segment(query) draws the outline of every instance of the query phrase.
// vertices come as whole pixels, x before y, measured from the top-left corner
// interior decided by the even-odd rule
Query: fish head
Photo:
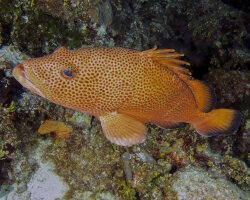
[[[71,51],[63,47],[62,47],[53,53],[49,55],[38,58],[35,58],[22,61],[22,64],[16,66],[13,71],[13,75],[17,81],[21,83],[24,87],[28,89],[32,92],[49,100],[55,103],[68,107],[72,108],[76,107],[75,103],[80,102],[76,99],[81,97],[78,96],[80,87],[78,87],[79,83],[79,62],[77,62],[72,58]]]

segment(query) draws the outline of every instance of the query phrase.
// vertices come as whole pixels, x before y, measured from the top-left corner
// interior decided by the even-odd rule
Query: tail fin
[[[195,129],[196,127],[197,132],[201,134],[206,136],[221,135],[233,134],[234,133],[238,130],[240,124],[241,118],[241,114],[240,112],[236,110],[226,109],[215,109],[208,113],[202,113],[200,120],[195,123],[194,124]]]

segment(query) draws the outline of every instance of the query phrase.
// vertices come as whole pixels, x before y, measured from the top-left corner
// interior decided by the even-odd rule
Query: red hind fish
[[[241,115],[239,111],[228,109],[212,109],[215,102],[214,94],[208,86],[201,81],[193,79],[189,70],[180,65],[189,65],[187,62],[177,59],[184,54],[176,54],[173,50],[165,49],[161,50],[153,49],[141,52],[120,48],[90,48],[70,51],[65,48],[60,48],[50,55],[39,58],[24,60],[22,64],[15,67],[13,71],[14,77],[25,87],[37,94],[57,104],[79,111],[88,113],[99,118],[105,135],[110,142],[120,145],[127,146],[140,143],[144,141],[146,136],[147,130],[144,123],[151,122],[162,127],[171,128],[182,122],[188,123],[194,126],[198,133],[208,136],[219,134],[230,134],[237,131],[240,123]]]

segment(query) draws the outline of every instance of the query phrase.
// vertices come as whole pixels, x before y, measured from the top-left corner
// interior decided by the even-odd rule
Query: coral
[[[11,65],[7,63],[3,62],[0,61],[0,96],[0,105],[9,102],[7,101],[11,101],[11,93],[16,92],[17,92],[17,89],[21,87],[17,84],[17,82],[12,78],[8,77],[8,73],[9,73],[11,69]]]
[[[119,192],[119,196],[125,198],[123,199],[128,199],[135,200],[136,198],[136,190],[132,188],[129,187],[125,182],[126,181],[121,181],[120,184],[121,189],[117,192]]]
[[[220,2],[222,1],[213,2],[209,0],[205,0],[201,1],[194,0],[186,3],[178,0],[175,6],[179,9],[179,14],[186,16],[187,24],[189,31],[191,31],[193,39],[195,40],[195,46],[202,41],[206,48],[206,49],[210,49],[213,53],[209,55],[209,52],[204,52],[204,50],[199,49],[201,51],[210,57],[211,65],[215,62],[222,68],[227,69],[234,69],[239,68],[244,69],[249,59],[249,54],[244,43],[238,42],[244,40],[244,38],[248,33],[245,28],[248,26],[247,19],[249,16],[245,15],[239,16],[236,10],[233,10],[232,7],[226,5]],[[235,48],[235,44],[239,44],[237,48]]]
[[[214,69],[216,70],[211,70],[209,74],[205,76],[205,80],[210,83],[215,90],[218,101],[217,104],[219,106],[232,106],[232,105],[240,107],[241,105],[242,109],[245,109],[250,106],[249,101],[247,102],[249,98],[250,94],[250,89],[248,85],[248,83],[250,79],[250,73],[248,72],[243,73],[239,71],[234,71],[226,72],[225,70],[219,69]]]
[[[23,59],[27,59],[28,57],[28,56],[16,49],[11,45],[9,46],[2,46],[0,50],[0,55],[1,69],[7,70],[5,72],[7,77],[11,78],[12,77],[10,72],[11,70],[12,65],[16,65],[20,63]],[[4,66],[6,64],[9,66]]]
[[[54,163],[53,176],[61,177],[58,186],[63,182],[69,187],[64,197],[58,198],[73,199],[174,199],[183,197],[183,191],[188,195],[199,194],[209,198],[247,198],[242,190],[249,190],[249,170],[245,162],[249,165],[250,161],[248,149],[249,143],[249,71],[230,71],[230,69],[248,69],[249,63],[250,35],[250,17],[246,6],[241,10],[241,3],[232,1],[194,0],[189,1],[179,0],[154,1],[142,0],[135,1],[101,0],[88,1],[72,0],[27,0],[17,1],[0,0],[0,44],[0,53],[0,177],[1,192],[0,198],[8,196],[13,199],[30,199],[32,182],[39,172],[44,172],[41,168],[41,160]],[[196,77],[203,78],[214,87],[218,98],[218,107],[233,107],[242,111],[243,119],[239,133],[231,136],[219,136],[207,139],[199,135],[188,125],[172,130],[164,130],[152,125],[148,125],[148,136],[145,142],[135,147],[125,148],[110,144],[101,131],[99,122],[93,117],[58,106],[24,90],[11,76],[12,67],[28,57],[40,56],[49,53],[59,46],[66,46],[72,49],[88,46],[115,46],[113,45],[141,50],[157,46],[161,48],[173,48],[186,55],[185,59],[191,63],[190,69]],[[75,132],[66,140],[38,135],[37,131],[42,122],[51,119],[70,125]],[[224,180],[223,175],[230,180]]]
[[[39,8],[39,4],[35,3],[32,7],[29,0],[19,1],[4,1],[6,0],[0,2],[1,10],[2,12],[0,21],[5,24],[9,27],[13,27],[13,30],[11,32],[11,40],[14,45],[21,50],[29,54],[35,55],[39,55],[50,52],[56,48],[56,47],[64,45],[73,48],[79,47],[87,40],[88,34],[85,30],[84,26],[88,26],[88,24],[84,24],[83,27],[76,26],[74,22],[68,23],[65,21],[48,14]],[[8,20],[11,18],[13,20]]]
[[[2,27],[0,23],[0,47],[2,43]]]
[[[248,147],[250,143],[250,119],[247,119],[245,123],[244,130],[244,131],[241,138],[240,138],[237,147],[238,145],[237,151],[238,149],[241,153],[245,153],[245,159],[249,167],[250,165],[250,154],[248,150]]]
[[[75,111],[71,118],[69,115],[68,118],[69,123],[73,125],[74,126],[81,128],[89,128],[87,129],[91,128],[91,125],[92,117],[84,113],[76,112]]]
[[[65,126],[66,125],[62,122],[51,120],[47,120],[39,127],[38,132],[39,133],[42,135],[51,133],[55,133],[56,135],[56,137],[65,138],[69,138],[69,133],[73,132],[71,131],[73,130]]]
[[[231,179],[235,181],[243,190],[249,191],[250,189],[250,170],[243,161],[240,160],[236,158],[234,158],[228,155],[227,155],[223,157],[222,164],[222,169],[225,174]]]
[[[22,157],[14,167],[13,165],[13,172],[8,174],[16,177],[16,182],[9,187],[4,186],[5,194],[4,193],[5,198],[10,199],[47,199],[52,197],[55,198],[62,198],[68,189],[68,185],[62,181],[61,177],[57,177],[59,176],[54,173],[54,164],[50,161],[42,161],[41,157],[46,147],[50,144],[48,141],[44,141],[38,140],[39,144],[34,151],[30,151],[28,155],[18,154]],[[51,185],[51,181],[53,184]]]

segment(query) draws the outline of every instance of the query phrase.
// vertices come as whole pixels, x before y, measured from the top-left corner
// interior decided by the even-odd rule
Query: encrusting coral
[[[55,133],[56,135],[56,137],[64,138],[68,138],[70,133],[72,132],[72,129],[69,128],[62,122],[51,120],[47,120],[39,127],[38,132],[39,133],[42,135],[51,133]]]

